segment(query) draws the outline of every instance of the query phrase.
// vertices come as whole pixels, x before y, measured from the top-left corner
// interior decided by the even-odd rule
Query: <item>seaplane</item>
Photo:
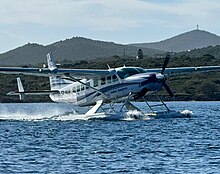
[[[174,111],[169,109],[165,103],[158,96],[157,93],[164,88],[170,97],[174,99],[174,94],[166,82],[169,76],[199,72],[220,71],[220,66],[183,67],[167,68],[167,65],[170,59],[170,53],[165,58],[164,63],[162,68],[152,69],[145,69],[138,67],[126,67],[110,68],[105,70],[99,69],[68,69],[60,68],[55,62],[51,53],[47,53],[47,64],[40,68],[22,67],[0,67],[0,73],[5,74],[30,75],[37,76],[49,77],[50,90],[38,91],[25,91],[22,83],[21,78],[17,76],[17,81],[18,91],[10,92],[6,95],[15,95],[19,96],[20,100],[23,100],[25,96],[34,95],[49,95],[50,99],[55,102],[70,103],[76,108],[80,108],[87,107],[87,109],[83,115],[89,118],[107,118],[105,119],[114,118],[124,118],[128,116],[137,119],[141,117],[150,117],[159,118],[162,116],[178,116],[189,116],[190,114],[186,112]],[[143,98],[151,112],[147,113],[134,104],[136,102]],[[145,96],[148,94],[156,95],[160,103],[153,104],[147,101]],[[159,111],[154,107],[163,106],[166,110]],[[121,105],[116,107],[116,103]]]

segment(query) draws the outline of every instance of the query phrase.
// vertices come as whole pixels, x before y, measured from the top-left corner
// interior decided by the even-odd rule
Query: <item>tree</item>
[[[202,93],[208,95],[215,94],[213,93],[218,92],[218,86],[213,82],[208,82],[210,81],[206,82],[203,82],[200,87]]]
[[[139,59],[143,59],[143,53],[142,49],[139,49],[137,53],[137,58]]]

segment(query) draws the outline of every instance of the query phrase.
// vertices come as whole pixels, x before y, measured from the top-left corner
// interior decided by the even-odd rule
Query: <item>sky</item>
[[[46,45],[62,40],[78,36],[99,40],[108,41],[122,44],[151,42],[160,41],[188,31],[194,30],[199,24],[199,29],[208,31],[215,34],[220,35],[220,0],[0,0],[0,54],[29,43],[36,43]]]

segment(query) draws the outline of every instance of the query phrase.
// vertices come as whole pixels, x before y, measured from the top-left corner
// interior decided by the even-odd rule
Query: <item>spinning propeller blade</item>
[[[168,85],[164,82],[163,85],[165,89],[171,98],[175,97],[174,96],[173,92],[171,90]]]
[[[171,98],[175,97],[174,96],[173,92],[171,90],[167,84],[165,83],[166,79],[163,83],[163,85],[167,93],[168,93]],[[170,56],[168,53],[167,55],[164,62],[162,69],[161,74],[163,74],[166,68],[168,63],[169,63]]]
[[[169,62],[170,56],[168,53],[165,59],[161,73],[162,75],[164,72],[166,67]]]

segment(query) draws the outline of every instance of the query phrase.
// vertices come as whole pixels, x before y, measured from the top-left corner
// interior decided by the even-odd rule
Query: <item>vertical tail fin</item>
[[[62,77],[59,76],[51,76],[50,78],[49,76],[50,82],[51,91],[52,90],[58,90],[70,84],[71,83],[73,82],[60,78]],[[47,58],[48,68],[52,71],[56,70],[59,68],[56,65],[56,64],[53,59],[53,56],[49,53],[47,54]]]
[[[55,63],[51,54],[49,53],[48,52],[47,57],[48,68],[51,70],[57,69],[56,63]]]

